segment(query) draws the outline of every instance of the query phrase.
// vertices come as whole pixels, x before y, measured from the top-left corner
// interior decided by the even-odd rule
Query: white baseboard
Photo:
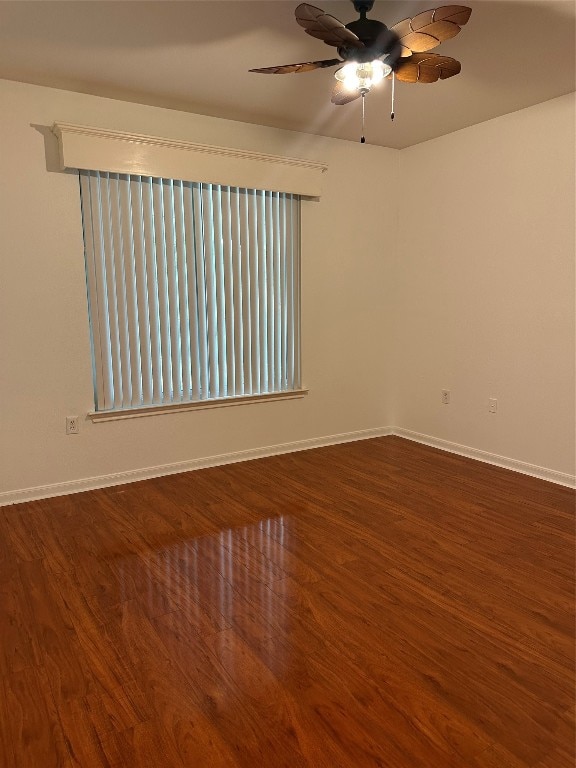
[[[186,461],[71,481],[0,493],[0,506],[8,505],[86,491],[144,480],[162,476],[233,463],[349,442],[368,439],[390,435],[393,431],[387,427],[339,434],[230,453]]]
[[[219,455],[169,464],[71,481],[0,493],[0,506],[70,494],[139,481],[167,475],[305,450],[321,447],[391,435],[397,436],[443,450],[572,488],[576,488],[576,476],[552,470],[520,461],[397,427],[383,427],[374,429],[356,431]]]
[[[576,476],[545,468],[494,454],[427,435],[396,427],[391,427],[391,434],[446,451],[494,465],[572,488],[576,488]]]

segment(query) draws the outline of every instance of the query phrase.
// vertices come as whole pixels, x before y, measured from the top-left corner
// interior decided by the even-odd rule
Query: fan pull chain
[[[395,73],[393,70],[392,77],[391,102],[391,120],[394,121],[395,115],[394,105],[395,95]]]
[[[362,93],[362,133],[360,141],[361,143],[365,143],[365,93]]]

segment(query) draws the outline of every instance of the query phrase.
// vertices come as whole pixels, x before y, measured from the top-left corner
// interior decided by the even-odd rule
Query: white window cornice
[[[290,193],[310,197],[320,197],[322,176],[327,169],[325,164],[304,159],[272,155],[251,151],[200,144],[187,141],[91,127],[56,121],[52,129],[59,142],[61,167],[168,178]]]

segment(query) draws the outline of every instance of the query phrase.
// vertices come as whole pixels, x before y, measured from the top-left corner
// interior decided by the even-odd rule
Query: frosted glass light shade
[[[336,71],[335,77],[338,81],[342,82],[347,89],[351,91],[359,90],[364,93],[368,92],[373,85],[378,83],[392,71],[392,67],[378,59],[374,60],[375,61],[362,63],[356,62],[350,62]]]

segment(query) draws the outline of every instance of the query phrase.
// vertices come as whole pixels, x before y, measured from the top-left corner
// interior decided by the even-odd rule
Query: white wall
[[[0,80],[0,359],[0,494],[9,492],[285,443],[386,426],[387,403],[382,384],[389,355],[372,355],[375,339],[383,344],[387,322],[390,257],[396,241],[382,241],[382,232],[396,231],[396,201],[380,199],[397,180],[398,152],[383,149]],[[302,203],[302,294],[303,382],[311,391],[305,399],[182,413],[96,424],[82,420],[79,436],[65,436],[65,415],[85,415],[93,406],[82,238],[77,175],[55,171],[55,141],[48,129],[56,120],[325,161],[328,165],[322,200]]]
[[[397,378],[392,416],[395,426],[568,474],[574,474],[575,422],[574,417],[575,383],[574,379],[575,321],[574,239],[575,221],[574,98],[571,94],[401,151],[400,241],[395,271],[395,325]],[[440,389],[451,389],[451,405],[441,405]],[[498,398],[498,414],[488,414],[488,398]]]
[[[563,97],[400,152],[0,80],[0,502],[15,498],[20,490],[85,479],[391,425],[560,472],[574,474],[574,97]],[[48,129],[57,120],[326,161],[329,166],[321,201],[303,203],[303,373],[310,394],[303,399],[95,424],[82,419],[80,436],[65,436],[65,415],[84,415],[93,408],[82,242],[77,176],[55,170],[56,143]],[[487,398],[498,397],[499,414],[487,414]],[[453,392],[450,407],[439,404],[443,387]]]

